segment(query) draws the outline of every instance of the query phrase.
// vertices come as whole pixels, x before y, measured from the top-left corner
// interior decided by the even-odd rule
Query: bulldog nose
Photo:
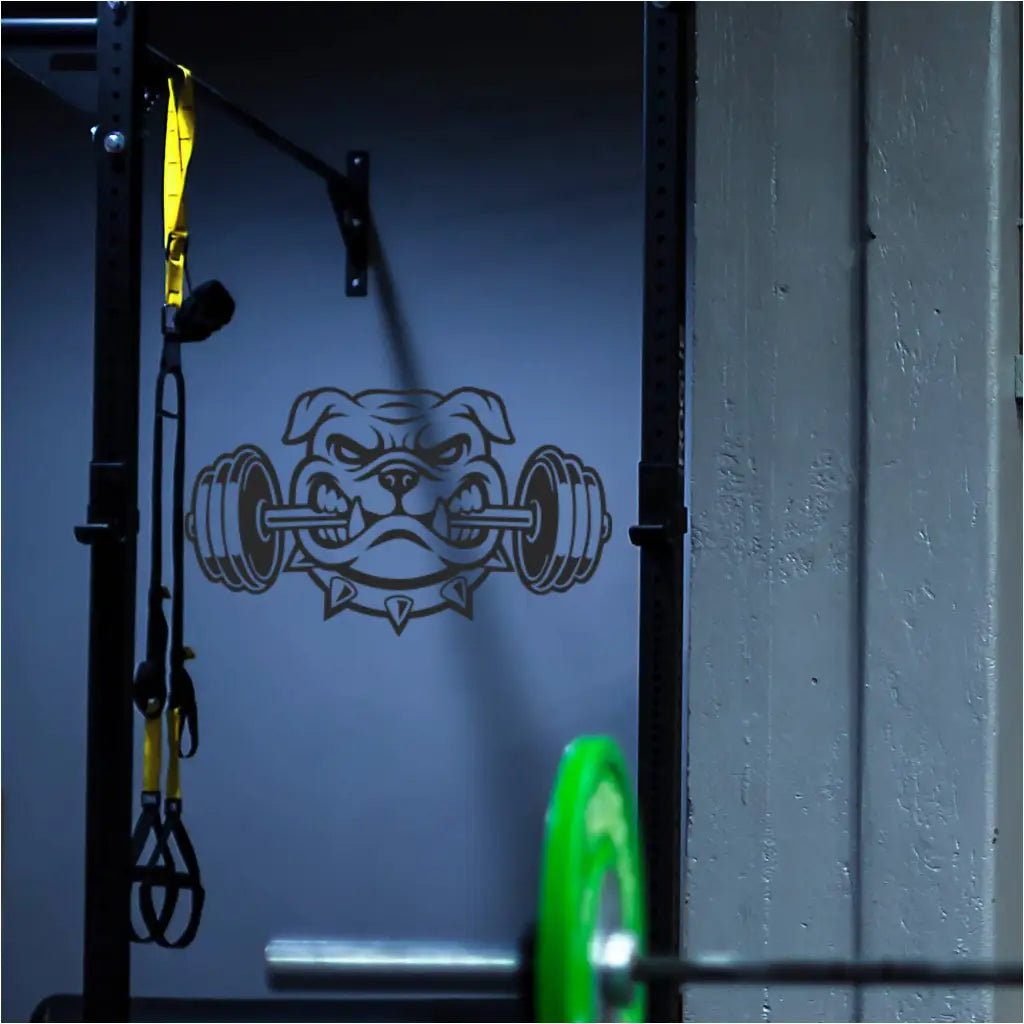
[[[419,480],[419,474],[413,469],[402,467],[395,467],[382,471],[379,475],[380,485],[398,499],[413,489]]]

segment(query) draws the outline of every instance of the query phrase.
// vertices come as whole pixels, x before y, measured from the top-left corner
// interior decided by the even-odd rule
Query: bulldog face
[[[439,578],[486,558],[499,538],[496,530],[451,526],[452,516],[507,502],[504,474],[491,455],[492,443],[513,443],[503,403],[495,394],[463,388],[444,396],[431,392],[368,391],[354,396],[335,389],[322,389],[301,395],[293,407],[284,440],[286,444],[306,443],[306,455],[296,468],[291,481],[291,503],[347,515],[347,526],[297,530],[298,542],[317,564],[347,568],[348,575],[397,582]]]

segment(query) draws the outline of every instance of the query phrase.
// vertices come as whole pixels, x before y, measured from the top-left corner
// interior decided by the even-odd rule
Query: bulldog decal
[[[205,577],[238,592],[265,593],[282,572],[305,573],[323,592],[325,620],[346,610],[384,617],[399,635],[411,619],[449,609],[471,618],[473,593],[490,573],[514,573],[534,593],[562,592],[591,578],[612,531],[603,486],[594,469],[554,446],[541,446],[529,456],[512,494],[496,454],[515,443],[503,401],[491,392],[466,387],[452,392],[374,390],[351,394],[332,387],[300,394],[290,412],[282,443],[301,450],[285,495],[268,455],[254,445],[243,445],[206,466],[196,477],[185,528]]]

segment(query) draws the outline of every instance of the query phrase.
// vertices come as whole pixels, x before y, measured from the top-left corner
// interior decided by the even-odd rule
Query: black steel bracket
[[[79,544],[88,545],[103,542],[123,543],[130,536],[137,534],[139,523],[138,510],[135,508],[134,516],[129,512],[127,522],[124,510],[134,503],[129,493],[128,470],[124,463],[93,461],[90,465],[90,493],[92,497],[88,506],[87,524],[74,526],[74,535]]]
[[[363,150],[349,151],[346,174],[284,136],[193,73],[191,80],[197,95],[326,183],[347,251],[345,293],[348,297],[365,297],[368,293],[368,273],[372,256],[369,198],[369,154]],[[90,79],[76,87],[71,81],[82,77],[67,72],[96,72],[98,68],[99,18],[0,18],[5,57],[73,106],[92,112],[96,95]],[[178,74],[178,64],[151,46],[146,46],[140,54],[134,79],[141,96],[141,109],[148,114],[166,94],[167,79]],[[103,16],[119,28],[130,14],[126,3],[99,4]]]
[[[328,179],[328,193],[346,248],[346,297],[365,297],[368,293],[369,258],[370,252],[369,164],[370,160],[368,152],[360,150],[347,153],[347,177],[335,176]]]
[[[681,542],[688,529],[687,509],[679,502],[679,496],[684,493],[684,475],[678,464],[662,464],[641,462],[639,466],[638,501],[640,523],[630,527],[628,533],[630,542],[635,546],[642,548],[655,545],[673,545]]]

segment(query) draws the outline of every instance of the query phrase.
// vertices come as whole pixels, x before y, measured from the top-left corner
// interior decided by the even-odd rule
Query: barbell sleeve
[[[263,527],[268,530],[289,530],[348,527],[350,517],[348,511],[330,512],[320,512],[307,505],[290,505],[263,508],[261,520]],[[509,506],[495,506],[472,512],[449,513],[448,522],[451,527],[519,530],[531,530],[536,522],[533,510]]]
[[[264,951],[268,983],[274,988],[294,988],[362,994],[385,992],[444,992],[470,996],[518,996],[522,982],[522,963],[518,950],[481,947],[455,943],[329,940],[271,940]]]

